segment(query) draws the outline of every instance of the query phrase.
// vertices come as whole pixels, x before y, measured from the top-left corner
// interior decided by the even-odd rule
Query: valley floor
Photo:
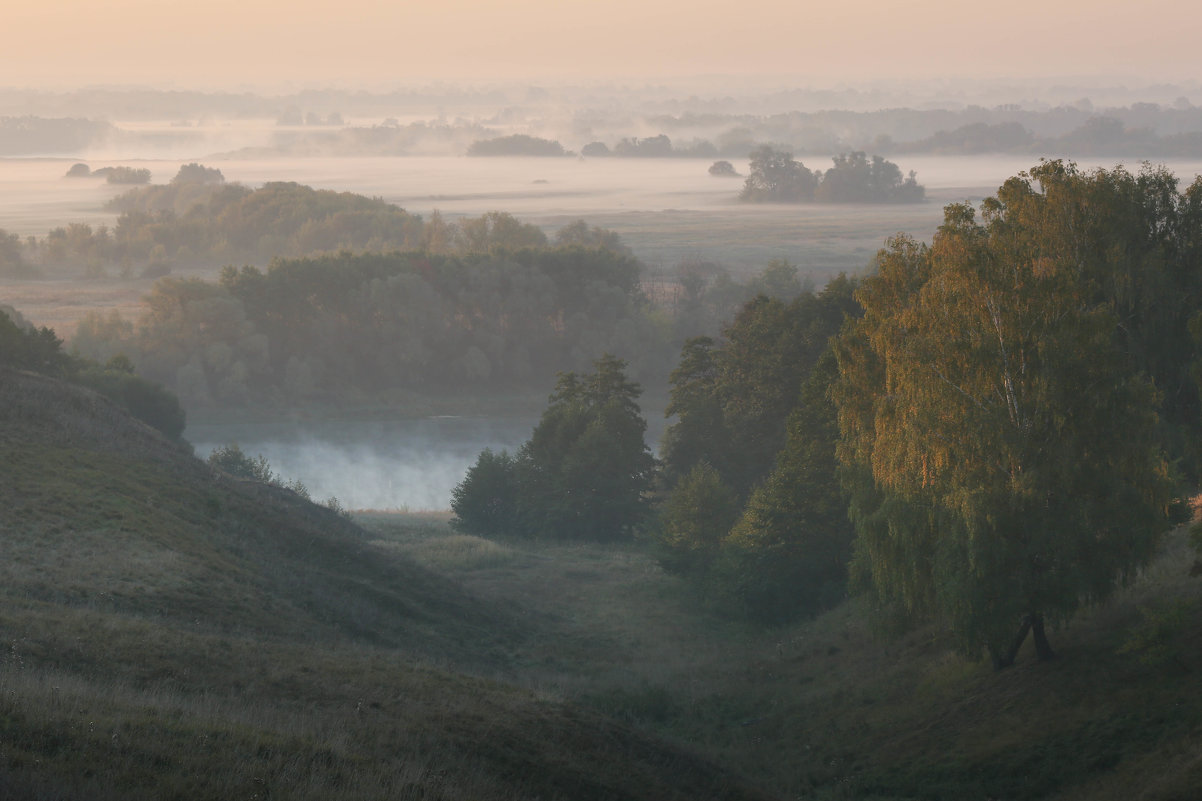
[[[1176,531],[1138,582],[1107,606],[1090,610],[1052,636],[1058,659],[1043,665],[1024,649],[1015,668],[999,672],[956,655],[934,628],[893,634],[874,626],[863,601],[852,601],[815,619],[780,628],[755,626],[725,619],[677,578],[665,574],[640,546],[620,546],[495,542],[453,533],[442,515],[362,515],[361,520],[381,543],[461,582],[469,591],[534,623],[539,634],[513,650],[496,677],[587,705],[693,748],[789,798],[940,799],[1192,799],[1202,780],[1202,581],[1188,574],[1194,555],[1183,530]]]

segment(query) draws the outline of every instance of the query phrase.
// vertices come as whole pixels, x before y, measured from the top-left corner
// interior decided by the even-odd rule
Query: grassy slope
[[[478,595],[549,617],[529,644],[523,672],[529,682],[694,745],[718,760],[762,780],[787,797],[890,799],[1135,799],[1185,801],[1202,797],[1202,578],[1188,576],[1194,554],[1178,530],[1140,580],[1108,606],[1088,612],[1050,636],[1059,658],[1040,665],[1027,644],[1015,668],[1000,672],[954,655],[934,628],[892,637],[874,631],[863,606],[853,602],[811,621],[784,628],[762,629],[716,619],[677,579],[663,575],[639,549],[588,546],[497,544],[452,534],[437,520],[381,516],[365,521],[380,541],[460,580]]]
[[[485,677],[516,674],[538,627],[367,540],[356,526],[291,494],[222,477],[96,396],[40,377],[0,372],[0,798],[224,798],[667,799],[764,797],[725,771],[599,713]]]

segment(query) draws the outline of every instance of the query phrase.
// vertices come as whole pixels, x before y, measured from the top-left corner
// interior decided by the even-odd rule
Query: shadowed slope
[[[370,543],[354,524],[287,491],[238,481],[218,473],[92,393],[30,374],[0,371],[0,669],[0,796],[7,798],[313,798],[632,799],[761,798],[735,778],[698,759],[596,714],[519,689],[436,666],[451,664],[479,674],[503,673],[528,636],[502,609],[483,604],[458,586]]]

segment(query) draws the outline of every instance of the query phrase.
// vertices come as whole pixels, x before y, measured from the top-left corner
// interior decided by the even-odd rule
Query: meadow
[[[495,608],[513,609],[539,626],[506,679],[543,693],[576,702],[700,751],[762,782],[785,798],[848,799],[1188,799],[1202,780],[1199,740],[1202,702],[1194,691],[1202,661],[1202,580],[1189,574],[1195,555],[1182,528],[1168,537],[1154,563],[1110,604],[1090,611],[1055,633],[1059,658],[1041,665],[1029,644],[1014,669],[1003,671],[955,654],[937,629],[891,630],[874,621],[867,599],[852,599],[814,619],[781,626],[760,626],[731,619],[693,587],[664,572],[643,546],[499,542],[457,534],[448,527],[446,515],[362,514],[358,518],[379,544],[453,579]]]

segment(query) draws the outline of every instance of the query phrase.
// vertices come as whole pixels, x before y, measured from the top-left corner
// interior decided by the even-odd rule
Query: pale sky
[[[793,76],[813,84],[899,78],[1109,77],[1172,82],[1202,80],[1202,60],[1197,41],[1202,22],[1200,0],[1013,0],[1007,3],[958,0],[830,0],[820,3],[797,0],[504,0],[113,0],[3,0],[4,37],[0,49],[0,85],[66,88],[100,84],[132,84],[181,88],[413,85],[440,80],[475,83],[514,80],[557,82],[615,79],[658,79],[712,74]]]

